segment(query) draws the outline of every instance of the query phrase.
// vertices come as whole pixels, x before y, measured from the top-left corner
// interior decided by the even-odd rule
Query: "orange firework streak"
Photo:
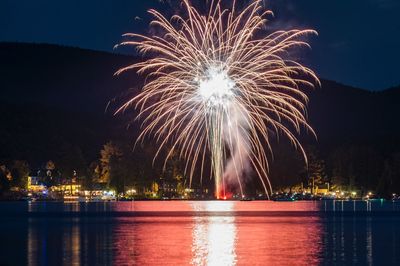
[[[222,9],[220,1],[211,1],[207,15],[201,15],[188,0],[183,0],[186,17],[175,15],[169,20],[155,10],[148,10],[155,17],[151,25],[160,28],[163,34],[159,36],[147,36],[131,33],[123,35],[129,39],[119,45],[135,45],[140,52],[148,55],[149,59],[122,68],[116,74],[133,69],[147,77],[141,93],[124,104],[117,113],[132,105],[141,112],[137,117],[143,117],[142,131],[137,141],[142,141],[146,135],[152,135],[160,144],[154,160],[166,144],[171,142],[171,148],[165,159],[165,163],[177,149],[180,156],[186,160],[185,172],[189,175],[191,183],[197,163],[201,165],[201,179],[204,174],[206,154],[210,154],[211,174],[215,180],[216,198],[224,198],[227,178],[234,178],[243,196],[241,177],[248,162],[257,174],[267,194],[272,190],[268,175],[268,154],[272,155],[270,140],[271,135],[284,135],[300,150],[307,163],[306,155],[296,135],[304,128],[315,134],[306,119],[307,95],[302,91],[302,87],[312,87],[320,82],[312,70],[293,60],[287,59],[289,51],[295,47],[310,46],[300,39],[306,35],[317,33],[312,30],[300,30],[278,31],[264,37],[256,38],[254,34],[267,24],[266,16],[273,13],[269,11],[263,11],[261,0],[254,1],[240,12],[235,11],[235,0],[230,10]],[[230,169],[227,173],[227,157],[230,153],[228,164]]]

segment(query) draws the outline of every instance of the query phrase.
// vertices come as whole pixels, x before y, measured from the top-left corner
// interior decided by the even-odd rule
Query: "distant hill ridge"
[[[127,124],[126,117],[112,117],[112,111],[123,102],[126,96],[137,91],[136,86],[142,83],[142,79],[132,72],[117,77],[113,75],[118,69],[136,61],[136,57],[62,46],[44,44],[0,43],[0,84],[1,132],[0,144],[4,148],[0,152],[0,158],[31,157],[49,157],[53,151],[48,151],[39,147],[48,146],[49,137],[59,139],[67,139],[90,150],[88,156],[90,160],[98,151],[99,145],[111,138],[128,133],[119,131]],[[343,85],[332,81],[322,80],[322,87],[310,92],[309,118],[318,135],[318,141],[323,148],[346,142],[382,142],[390,140],[394,147],[399,144],[400,128],[397,117],[400,112],[400,86],[379,92],[372,92]],[[71,139],[71,134],[79,135]],[[61,129],[62,125],[70,129]],[[57,145],[63,141],[56,141]],[[14,138],[18,133],[18,139]]]

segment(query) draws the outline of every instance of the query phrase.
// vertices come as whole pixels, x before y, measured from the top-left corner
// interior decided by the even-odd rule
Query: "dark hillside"
[[[0,43],[0,147],[0,161],[22,159],[36,165],[46,160],[59,157],[64,148],[79,147],[88,163],[96,159],[102,145],[112,139],[133,140],[137,131],[137,124],[133,124],[130,131],[126,130],[129,116],[121,116],[113,117],[112,111],[130,94],[134,93],[142,82],[133,72],[116,77],[112,75],[117,70],[137,59],[125,56],[76,48],[37,44]],[[349,156],[347,160],[352,168],[366,169],[365,164],[369,161],[379,161],[382,169],[384,160],[391,160],[392,155],[400,152],[400,125],[397,117],[400,113],[400,87],[390,89],[380,92],[372,92],[343,85],[330,81],[322,80],[322,87],[310,92],[309,119],[318,136],[318,142],[307,136],[302,137],[306,145],[317,146],[320,154],[325,161],[328,174],[337,162],[333,161],[334,154],[344,153]],[[371,154],[371,156],[353,166],[361,155]],[[298,174],[295,169],[287,175]],[[275,160],[274,164],[279,166],[280,160]]]

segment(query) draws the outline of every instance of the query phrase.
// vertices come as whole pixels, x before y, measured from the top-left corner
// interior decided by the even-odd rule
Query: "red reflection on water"
[[[238,230],[236,246],[237,261],[237,265],[318,265],[322,244],[322,228],[318,217],[239,217],[236,220]]]
[[[142,265],[295,265],[318,264],[322,245],[322,230],[320,218],[294,215],[288,216],[260,216],[234,215],[235,211],[249,211],[253,212],[264,211],[309,211],[316,210],[317,206],[313,203],[290,203],[218,201],[198,202],[135,202],[134,210],[147,211],[155,211],[154,216],[150,217],[118,218],[118,223],[114,231],[115,245],[114,263],[118,265],[125,264]],[[178,212],[189,211],[200,215],[187,216],[161,217],[156,214],[163,211]],[[221,215],[223,212],[229,212],[229,215]]]
[[[114,232],[115,253],[114,258],[115,265],[189,265],[191,260],[190,246],[192,241],[191,234],[192,229],[190,225],[192,221],[191,217],[142,217],[138,218],[118,218],[118,225]]]

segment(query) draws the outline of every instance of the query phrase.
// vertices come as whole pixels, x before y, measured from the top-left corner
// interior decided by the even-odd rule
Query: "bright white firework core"
[[[234,94],[235,82],[231,80],[228,74],[224,69],[220,67],[216,67],[212,66],[207,69],[204,76],[199,79],[198,92],[199,94],[206,103],[212,106],[221,105],[225,105],[230,99]]]

